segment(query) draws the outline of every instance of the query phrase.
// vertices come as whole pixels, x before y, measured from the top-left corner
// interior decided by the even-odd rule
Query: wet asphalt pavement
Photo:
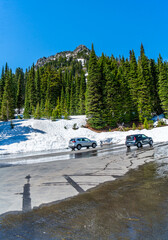
[[[47,152],[46,150],[45,152],[27,153],[0,155],[0,168],[3,167],[3,164],[7,164],[9,163],[13,165],[22,164],[28,164],[53,161],[66,160],[70,159],[83,158],[96,157],[108,155],[121,153],[126,151],[125,145],[121,144],[122,145],[118,145],[108,144],[110,145],[105,145],[102,147],[98,147],[95,149],[91,149],[93,148],[88,149],[84,148],[79,151],[80,150],[71,151],[73,150],[67,149],[54,151],[54,150]],[[135,151],[136,149],[137,148],[133,147],[132,151]],[[46,159],[44,160],[42,162],[42,159]]]
[[[39,240],[42,239],[46,240],[61,239],[87,239],[134,239],[168,239],[168,229],[167,225],[168,219],[168,192],[167,188],[168,182],[168,148],[166,144],[161,144],[153,148],[145,147],[139,150],[135,148],[128,152],[124,149],[119,153],[114,153],[113,157],[109,148],[109,156],[95,156],[89,159],[85,154],[104,154],[102,148],[100,152],[85,153],[81,152],[69,153],[71,154],[78,154],[79,158],[75,159],[75,155],[73,160],[65,171],[65,166],[59,170],[67,184],[80,193],[75,196],[60,202],[49,204],[25,213],[19,213],[1,217],[0,232],[0,239],[14,239],[18,240],[23,239]],[[81,177],[95,177],[101,178],[103,175],[109,176],[109,181],[100,185],[92,190],[88,190],[91,186],[85,190]],[[27,198],[34,197],[30,191],[33,186],[33,173],[31,178],[26,179],[25,185],[31,183],[27,187]],[[71,175],[70,165],[73,169],[76,165],[76,160],[83,166],[76,168]],[[49,181],[45,182],[46,186],[55,185],[57,187],[58,182],[53,182]],[[96,169],[95,166],[97,161],[100,161]],[[58,170],[61,165],[54,165]],[[84,165],[87,165],[86,171],[83,170]],[[94,181],[89,179],[88,185]],[[46,171],[46,162],[43,165]],[[52,161],[49,166],[54,166]],[[80,158],[83,154],[85,158]],[[24,170],[22,165],[20,170]],[[125,171],[126,167],[129,172]],[[128,172],[124,176],[124,172]],[[64,161],[67,165],[67,161]]]

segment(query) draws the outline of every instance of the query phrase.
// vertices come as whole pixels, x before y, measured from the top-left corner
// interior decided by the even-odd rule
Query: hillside
[[[4,121],[14,118],[14,110],[17,109],[18,114],[23,107],[24,109],[24,120],[33,117],[37,119],[44,118],[55,120],[62,119],[69,119],[69,116],[78,115],[87,115],[88,120],[87,125],[94,129],[114,129],[123,124],[127,127],[137,126],[145,123],[153,117],[164,113],[166,118],[168,115],[168,89],[167,85],[168,73],[168,63],[164,61],[160,55],[157,62],[153,59],[148,58],[145,53],[143,45],[141,44],[140,55],[137,59],[133,50],[130,53],[129,60],[123,57],[116,58],[112,55],[111,57],[107,56],[102,53],[101,57],[97,57],[93,44],[91,52],[86,46],[82,45],[78,46],[74,51],[63,51],[47,58],[45,57],[39,59],[34,67],[33,65],[24,73],[22,68],[17,68],[14,75],[7,64],[3,68],[0,83],[0,119]]]
[[[90,52],[90,51],[87,47],[83,45],[79,45],[74,51],[65,51],[57,53],[54,55],[47,57],[43,57],[37,60],[37,63],[35,64],[35,68],[44,66],[47,63],[58,60],[60,58],[66,58],[67,61],[72,60],[76,60],[81,61],[82,65],[83,66],[89,58]]]

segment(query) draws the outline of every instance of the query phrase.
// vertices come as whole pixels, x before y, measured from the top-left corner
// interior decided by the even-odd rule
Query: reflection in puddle
[[[79,152],[71,154],[70,153],[70,158],[84,158],[88,157],[97,156],[98,155],[98,151],[96,150],[91,150],[93,151],[83,152]]]

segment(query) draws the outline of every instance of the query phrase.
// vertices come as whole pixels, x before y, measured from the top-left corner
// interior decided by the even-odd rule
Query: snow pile
[[[16,153],[23,152],[29,152],[44,151],[68,148],[68,144],[70,139],[76,137],[88,137],[89,139],[96,140],[99,146],[100,142],[107,143],[124,144],[126,136],[131,134],[142,133],[153,138],[154,142],[159,142],[168,141],[168,127],[155,128],[151,130],[132,130],[124,132],[117,131],[115,132],[107,132],[97,133],[88,129],[84,127],[86,123],[86,116],[74,116],[69,120],[64,120],[64,119],[56,121],[46,120],[47,119],[39,120],[32,119],[26,120],[13,120],[14,127],[12,130],[10,122],[0,122],[0,154]]]
[[[168,125],[168,119],[163,118],[158,121],[155,121],[153,125],[155,128],[158,124],[160,120],[161,121],[167,125]]]

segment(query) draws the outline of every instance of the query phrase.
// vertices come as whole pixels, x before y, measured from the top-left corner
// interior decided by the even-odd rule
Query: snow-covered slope
[[[114,132],[107,132],[97,133],[83,127],[86,123],[86,116],[74,116],[69,120],[62,120],[54,121],[43,119],[45,120],[37,120],[33,119],[25,120],[13,120],[14,127],[15,128],[11,129],[10,122],[0,122],[0,154],[16,153],[23,152],[28,152],[43,151],[57,149],[64,149],[68,147],[68,143],[71,138],[76,137],[87,137],[97,141],[98,145],[100,144],[100,141],[108,142],[109,143],[124,144],[126,136],[131,134],[140,133],[140,132],[152,137],[155,142],[159,142],[168,141],[168,127],[155,128],[151,130],[139,130],[122,132],[118,131]],[[77,130],[74,130],[73,127],[76,122]]]

